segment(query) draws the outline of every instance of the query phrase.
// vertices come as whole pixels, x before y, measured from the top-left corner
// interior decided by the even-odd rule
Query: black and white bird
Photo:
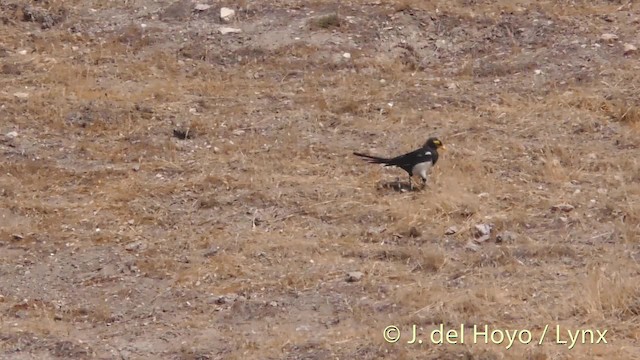
[[[446,150],[446,148],[440,140],[435,137],[430,137],[422,147],[411,152],[392,158],[385,158],[356,152],[352,153],[357,156],[365,158],[369,163],[380,164],[387,166],[396,166],[408,172],[410,189],[413,190],[412,176],[420,176],[423,183],[423,187],[427,185],[427,180],[430,169],[435,165],[439,158],[438,149]]]

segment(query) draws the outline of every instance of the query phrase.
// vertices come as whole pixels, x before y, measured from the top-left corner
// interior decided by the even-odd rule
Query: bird
[[[404,170],[408,173],[410,190],[413,190],[412,176],[420,176],[423,184],[423,189],[427,184],[427,179],[430,169],[437,163],[439,156],[438,149],[446,150],[446,148],[440,139],[436,137],[429,137],[422,147],[408,153],[391,158],[380,157],[366,154],[359,152],[354,152],[353,154],[363,158],[370,163],[377,164],[382,164],[385,166],[393,166],[398,167]]]

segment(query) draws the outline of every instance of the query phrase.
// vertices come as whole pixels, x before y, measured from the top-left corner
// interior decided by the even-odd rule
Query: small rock
[[[13,241],[20,241],[24,239],[24,237],[20,234],[12,234],[11,237]]]
[[[513,232],[507,231],[503,231],[496,236],[496,243],[501,243],[505,242],[509,243],[513,242],[516,238],[516,236]]]
[[[214,256],[219,252],[220,248],[217,246],[211,248],[204,253],[204,257],[210,257]]]
[[[125,250],[130,251],[144,250],[146,248],[146,244],[144,242],[140,241],[135,241],[131,243],[130,243],[125,246]]]
[[[452,235],[457,233],[458,231],[459,233],[459,229],[456,225],[450,227],[445,230],[445,235]]]
[[[269,306],[273,307],[277,307],[280,305],[275,301],[271,301],[270,303],[269,301]]]
[[[232,9],[226,7],[222,7],[220,10],[220,18],[225,21],[229,21],[234,17],[235,13],[236,12]]]
[[[600,39],[606,42],[610,42],[614,41],[618,39],[618,36],[614,34],[610,33],[605,33],[601,35]]]
[[[471,240],[466,244],[465,249],[476,252],[481,248],[478,244]]]
[[[384,225],[380,225],[382,226],[370,227],[366,230],[366,234],[369,235],[376,235],[381,234],[387,230],[387,229]]]
[[[490,235],[486,234],[488,235],[483,235],[473,240],[477,243],[480,244],[490,239]]]
[[[572,205],[564,203],[561,204],[553,205],[551,209],[554,211],[558,211],[569,212],[573,210],[574,210],[575,207]]]
[[[636,52],[637,51],[637,47],[635,45],[627,43],[628,44],[624,44],[624,56],[629,55]]]
[[[478,237],[489,236],[491,231],[492,226],[489,224],[476,224],[474,228],[475,228],[476,232],[476,237]]]
[[[443,39],[440,39],[436,41],[436,48],[441,49],[439,48],[444,48],[446,45],[447,41]]]
[[[245,132],[243,129],[235,129],[237,130],[233,130],[232,133],[233,135],[240,136],[246,133]]]
[[[54,320],[59,321],[63,320],[63,316],[61,314],[57,313],[55,314],[54,315]]]
[[[21,92],[17,92],[13,94],[16,98],[22,99],[26,99],[29,98],[29,94],[27,93]]]
[[[356,271],[355,272],[351,272],[347,274],[347,278],[346,281],[349,282],[355,282],[359,281],[363,278],[364,274],[362,272]]]
[[[219,304],[219,305],[232,303],[238,300],[239,300],[239,296],[236,294],[228,294],[226,295],[218,296],[214,301],[215,304]]]
[[[198,11],[205,11],[212,7],[210,6],[212,5],[204,4],[196,4],[195,6],[195,10]]]
[[[349,59],[351,58],[351,54],[347,52],[346,52],[342,55],[345,59]]]
[[[236,33],[240,33],[243,31],[240,29],[228,27],[221,27],[217,30],[222,34]]]
[[[538,69],[536,69],[535,71],[534,69],[534,74],[537,75],[538,75],[542,74],[542,70]]]

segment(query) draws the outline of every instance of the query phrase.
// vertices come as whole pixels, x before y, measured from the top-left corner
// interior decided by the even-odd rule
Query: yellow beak
[[[442,150],[447,150],[445,146],[443,144],[441,147]]]

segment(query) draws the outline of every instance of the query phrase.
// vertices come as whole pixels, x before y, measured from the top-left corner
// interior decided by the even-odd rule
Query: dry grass
[[[61,1],[0,4],[0,58],[0,151],[0,270],[1,352],[7,358],[313,359],[336,358],[521,359],[637,358],[640,260],[640,164],[637,157],[640,122],[636,85],[640,80],[637,55],[623,56],[622,44],[636,41],[640,8],[633,2],[589,1],[400,1],[242,3],[229,25],[217,18],[219,7],[193,12],[192,3]],[[447,146],[424,192],[398,192],[393,185],[403,171],[368,165],[349,155],[356,150],[389,155],[409,151],[432,135],[439,135]],[[484,326],[532,331],[532,344],[473,344],[472,330]],[[568,339],[567,330],[607,330],[607,344],[555,345],[556,336]],[[428,333],[442,325],[450,330],[466,325],[466,344],[431,345]],[[403,339],[393,344],[383,341],[382,330],[391,324],[400,327]],[[475,225],[485,223],[494,226],[490,240],[476,240]],[[414,323],[425,341],[422,345],[405,343]],[[241,27],[244,33],[219,35],[217,26]],[[621,41],[608,44],[599,39],[606,32],[615,32]],[[536,345],[546,324],[551,327],[545,343]],[[349,281],[352,272],[363,274],[357,281]]]

